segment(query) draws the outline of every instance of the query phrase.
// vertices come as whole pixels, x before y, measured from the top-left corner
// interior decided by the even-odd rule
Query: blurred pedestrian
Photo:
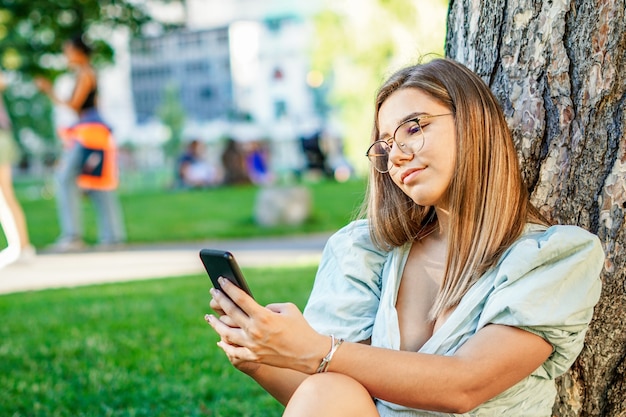
[[[77,36],[65,42],[63,52],[76,77],[73,93],[67,101],[57,97],[49,80],[38,78],[36,82],[39,89],[48,95],[54,103],[68,107],[78,115],[78,124],[58,130],[63,143],[63,152],[56,172],[57,194],[57,205],[61,230],[61,234],[53,246],[56,251],[70,251],[84,248],[83,229],[80,202],[80,190],[84,190],[93,202],[96,210],[99,247],[106,248],[122,243],[126,238],[121,208],[116,191],[118,183],[117,148],[110,128],[104,123],[97,109],[98,88],[96,73],[90,61],[91,49],[85,42],[82,36]]]
[[[3,76],[0,72],[0,225],[7,241],[7,247],[0,251],[0,269],[7,265],[19,260],[27,260],[35,256],[35,249],[30,243],[24,213],[15,195],[13,187],[11,165],[16,162],[19,154],[17,147],[12,136],[10,119],[1,94],[5,90],[6,84]]]
[[[221,157],[224,171],[224,178],[223,183],[226,185],[235,185],[250,184],[251,181],[247,171],[245,156],[239,144],[233,139],[229,138],[227,141]]]
[[[269,169],[269,150],[266,144],[260,141],[256,141],[251,143],[246,156],[246,163],[249,176],[252,183],[259,185],[265,185],[271,183],[272,179],[272,175]]]
[[[178,159],[176,165],[176,177],[175,188],[202,188],[215,185],[217,181],[217,174],[215,169],[204,159],[202,143],[197,140],[192,140],[187,146],[185,150]]]
[[[325,151],[322,147],[322,131],[318,130],[312,134],[300,137],[300,144],[306,160],[306,169],[309,174],[313,174],[315,176],[319,176],[332,177],[332,172],[327,163],[327,156]]]

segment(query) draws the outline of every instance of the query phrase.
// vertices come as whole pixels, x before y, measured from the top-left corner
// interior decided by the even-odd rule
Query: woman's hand
[[[251,376],[257,371],[260,366],[259,363],[248,362],[235,359],[229,357],[231,364],[236,368],[242,372],[247,374]],[[210,306],[217,314],[218,319],[227,326],[234,328],[237,328],[238,326],[224,311],[216,300],[212,298],[210,302]],[[205,320],[210,323],[209,320],[209,314],[205,315]]]
[[[51,91],[52,89],[52,85],[51,81],[45,78],[41,77],[36,77],[34,80],[35,84],[39,90],[46,93]]]
[[[41,77],[37,77],[33,80],[35,84],[39,90],[46,94],[50,94],[51,93],[53,89],[53,85],[51,81],[45,78]]]
[[[221,321],[225,324],[230,327],[235,327],[233,328],[239,327],[230,317],[226,315],[226,314],[217,301],[213,298],[210,301],[210,308],[216,313],[220,321]],[[209,315],[205,315],[206,320]]]
[[[223,292],[213,289],[211,307],[220,315],[219,319],[211,315],[205,317],[207,321],[220,336],[221,340],[218,344],[237,368],[246,362],[269,365],[277,367],[294,369],[309,374],[314,373],[323,357],[327,354],[330,348],[330,337],[320,335],[311,328],[297,307],[291,303],[273,304],[264,307],[255,302],[255,300],[229,281],[221,277],[220,282]]]

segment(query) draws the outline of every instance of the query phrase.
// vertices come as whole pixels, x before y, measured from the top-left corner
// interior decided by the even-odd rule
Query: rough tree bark
[[[626,0],[450,0],[445,55],[465,64],[482,76],[500,100],[514,135],[523,172],[534,202],[548,217],[560,223],[578,225],[597,234],[601,239],[607,258],[602,275],[603,292],[586,339],[586,345],[571,371],[558,380],[559,392],[553,411],[554,416],[626,416],[626,232]]]

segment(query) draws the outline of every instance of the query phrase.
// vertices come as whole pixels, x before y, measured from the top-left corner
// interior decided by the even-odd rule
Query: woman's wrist
[[[318,366],[315,371],[315,373],[322,373],[327,372],[328,368],[333,357],[335,353],[339,348],[344,341],[344,339],[336,337],[333,335],[330,336],[331,341],[330,345],[330,349],[326,355],[322,358]]]

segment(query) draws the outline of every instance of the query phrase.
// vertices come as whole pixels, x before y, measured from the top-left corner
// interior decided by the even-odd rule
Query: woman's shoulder
[[[326,244],[322,261],[322,265],[332,261],[340,265],[351,265],[355,267],[380,269],[390,251],[378,247],[373,241],[370,232],[370,224],[368,220],[359,219],[351,222],[330,236]]]
[[[76,71],[76,76],[78,80],[82,79],[94,85],[95,86],[97,82],[97,75],[96,70],[91,66],[88,65],[79,67]]]
[[[580,226],[572,225],[564,225],[560,224],[549,226],[533,223],[527,223],[524,228],[522,235],[523,237],[529,234],[536,233],[553,233],[557,232],[562,233],[569,233],[577,235],[585,235],[596,236]]]
[[[499,265],[487,276],[492,277],[491,290],[486,298],[481,316],[481,322],[519,327],[540,336],[552,344],[555,351],[541,367],[548,377],[554,378],[567,370],[582,348],[585,332],[593,314],[593,309],[599,299],[602,286],[600,276],[604,263],[604,254],[599,239],[593,234],[577,226],[561,226],[543,227],[529,224],[525,231],[501,259]]]
[[[529,223],[525,227],[523,233],[513,246],[520,245],[540,249],[562,250],[566,248],[581,247],[592,247],[601,248],[600,239],[594,234],[581,227],[572,225],[556,225],[548,227],[541,225]]]
[[[349,247],[357,247],[378,252],[387,252],[377,247],[372,239],[370,231],[370,222],[366,219],[359,219],[352,221],[334,233],[329,239],[328,243],[331,245],[337,245]]]
[[[370,229],[370,222],[366,219],[358,219],[350,222],[335,232],[332,236],[349,237],[361,238],[365,235],[369,235]]]
[[[600,241],[596,235],[580,227],[571,225],[557,225],[548,227],[534,224],[527,224],[522,234],[504,254],[498,264],[498,268],[507,272],[506,274],[510,279],[540,267],[572,265],[585,265],[594,269],[601,269],[604,261],[604,253]]]

